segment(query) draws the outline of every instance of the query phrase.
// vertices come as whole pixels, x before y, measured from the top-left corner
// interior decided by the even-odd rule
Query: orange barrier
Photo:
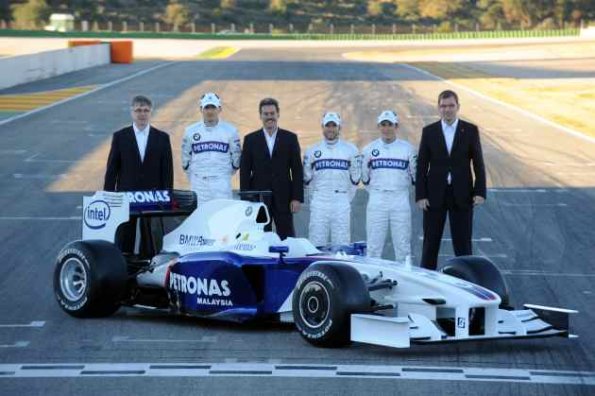
[[[68,48],[77,47],[75,46],[95,45],[103,43],[99,40],[69,40],[68,43]]]
[[[111,41],[111,63],[133,63],[133,42],[129,40],[127,41]]]

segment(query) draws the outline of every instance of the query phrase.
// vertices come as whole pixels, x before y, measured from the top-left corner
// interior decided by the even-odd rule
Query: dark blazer
[[[168,134],[153,127],[150,127],[144,159],[142,163],[133,128],[129,126],[114,133],[108,158],[104,184],[104,191],[119,191],[165,189],[173,189],[173,166],[171,145]]]
[[[476,195],[486,198],[486,180],[484,164],[479,134],[477,126],[459,119],[453,142],[451,154],[448,154],[447,148],[440,121],[424,127],[419,148],[416,183],[416,201],[423,199],[429,199],[430,208],[441,207],[444,201],[444,196],[447,185],[447,173],[451,173],[453,192],[456,205],[463,208],[472,206],[472,197]]]
[[[252,190],[271,190],[273,194],[273,202],[276,210],[280,212],[290,212],[289,204],[291,200],[297,200],[303,202],[304,195],[303,188],[303,170],[299,143],[296,134],[279,128],[271,158],[262,128],[245,136],[242,152],[240,170],[240,187],[241,191]]]

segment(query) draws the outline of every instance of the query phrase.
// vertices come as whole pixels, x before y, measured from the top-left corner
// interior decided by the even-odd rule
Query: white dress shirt
[[[274,129],[276,130],[270,135],[269,134],[264,128],[263,131],[266,141],[268,147],[269,153],[271,157],[273,152],[277,133],[278,129]]]
[[[448,154],[450,155],[452,150],[455,134],[458,124],[458,118],[450,125],[443,120],[441,120],[441,125],[447,148]],[[449,172],[447,177],[447,181],[450,186],[451,183],[451,173]]]
[[[150,125],[147,125],[144,129],[140,130],[133,122],[133,127],[138,148],[141,160],[143,163],[145,154],[148,138],[149,131],[150,129]]]

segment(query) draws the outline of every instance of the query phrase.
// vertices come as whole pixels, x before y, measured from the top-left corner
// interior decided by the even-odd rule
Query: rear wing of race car
[[[98,191],[92,196],[83,197],[83,213],[82,240],[97,239],[114,242],[118,226],[134,218],[153,217],[180,216],[191,214],[197,207],[196,195],[192,191],[176,190],[153,190],[149,191],[139,191],[117,192]]]

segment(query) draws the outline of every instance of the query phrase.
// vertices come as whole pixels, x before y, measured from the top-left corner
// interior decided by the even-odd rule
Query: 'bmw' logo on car
[[[253,212],[253,210],[251,206],[249,207],[247,207],[245,211],[245,214],[248,218]]]
[[[88,228],[97,230],[103,228],[106,224],[109,219],[111,214],[111,210],[109,206],[106,201],[100,200],[95,200],[86,207],[83,219],[85,224]]]

